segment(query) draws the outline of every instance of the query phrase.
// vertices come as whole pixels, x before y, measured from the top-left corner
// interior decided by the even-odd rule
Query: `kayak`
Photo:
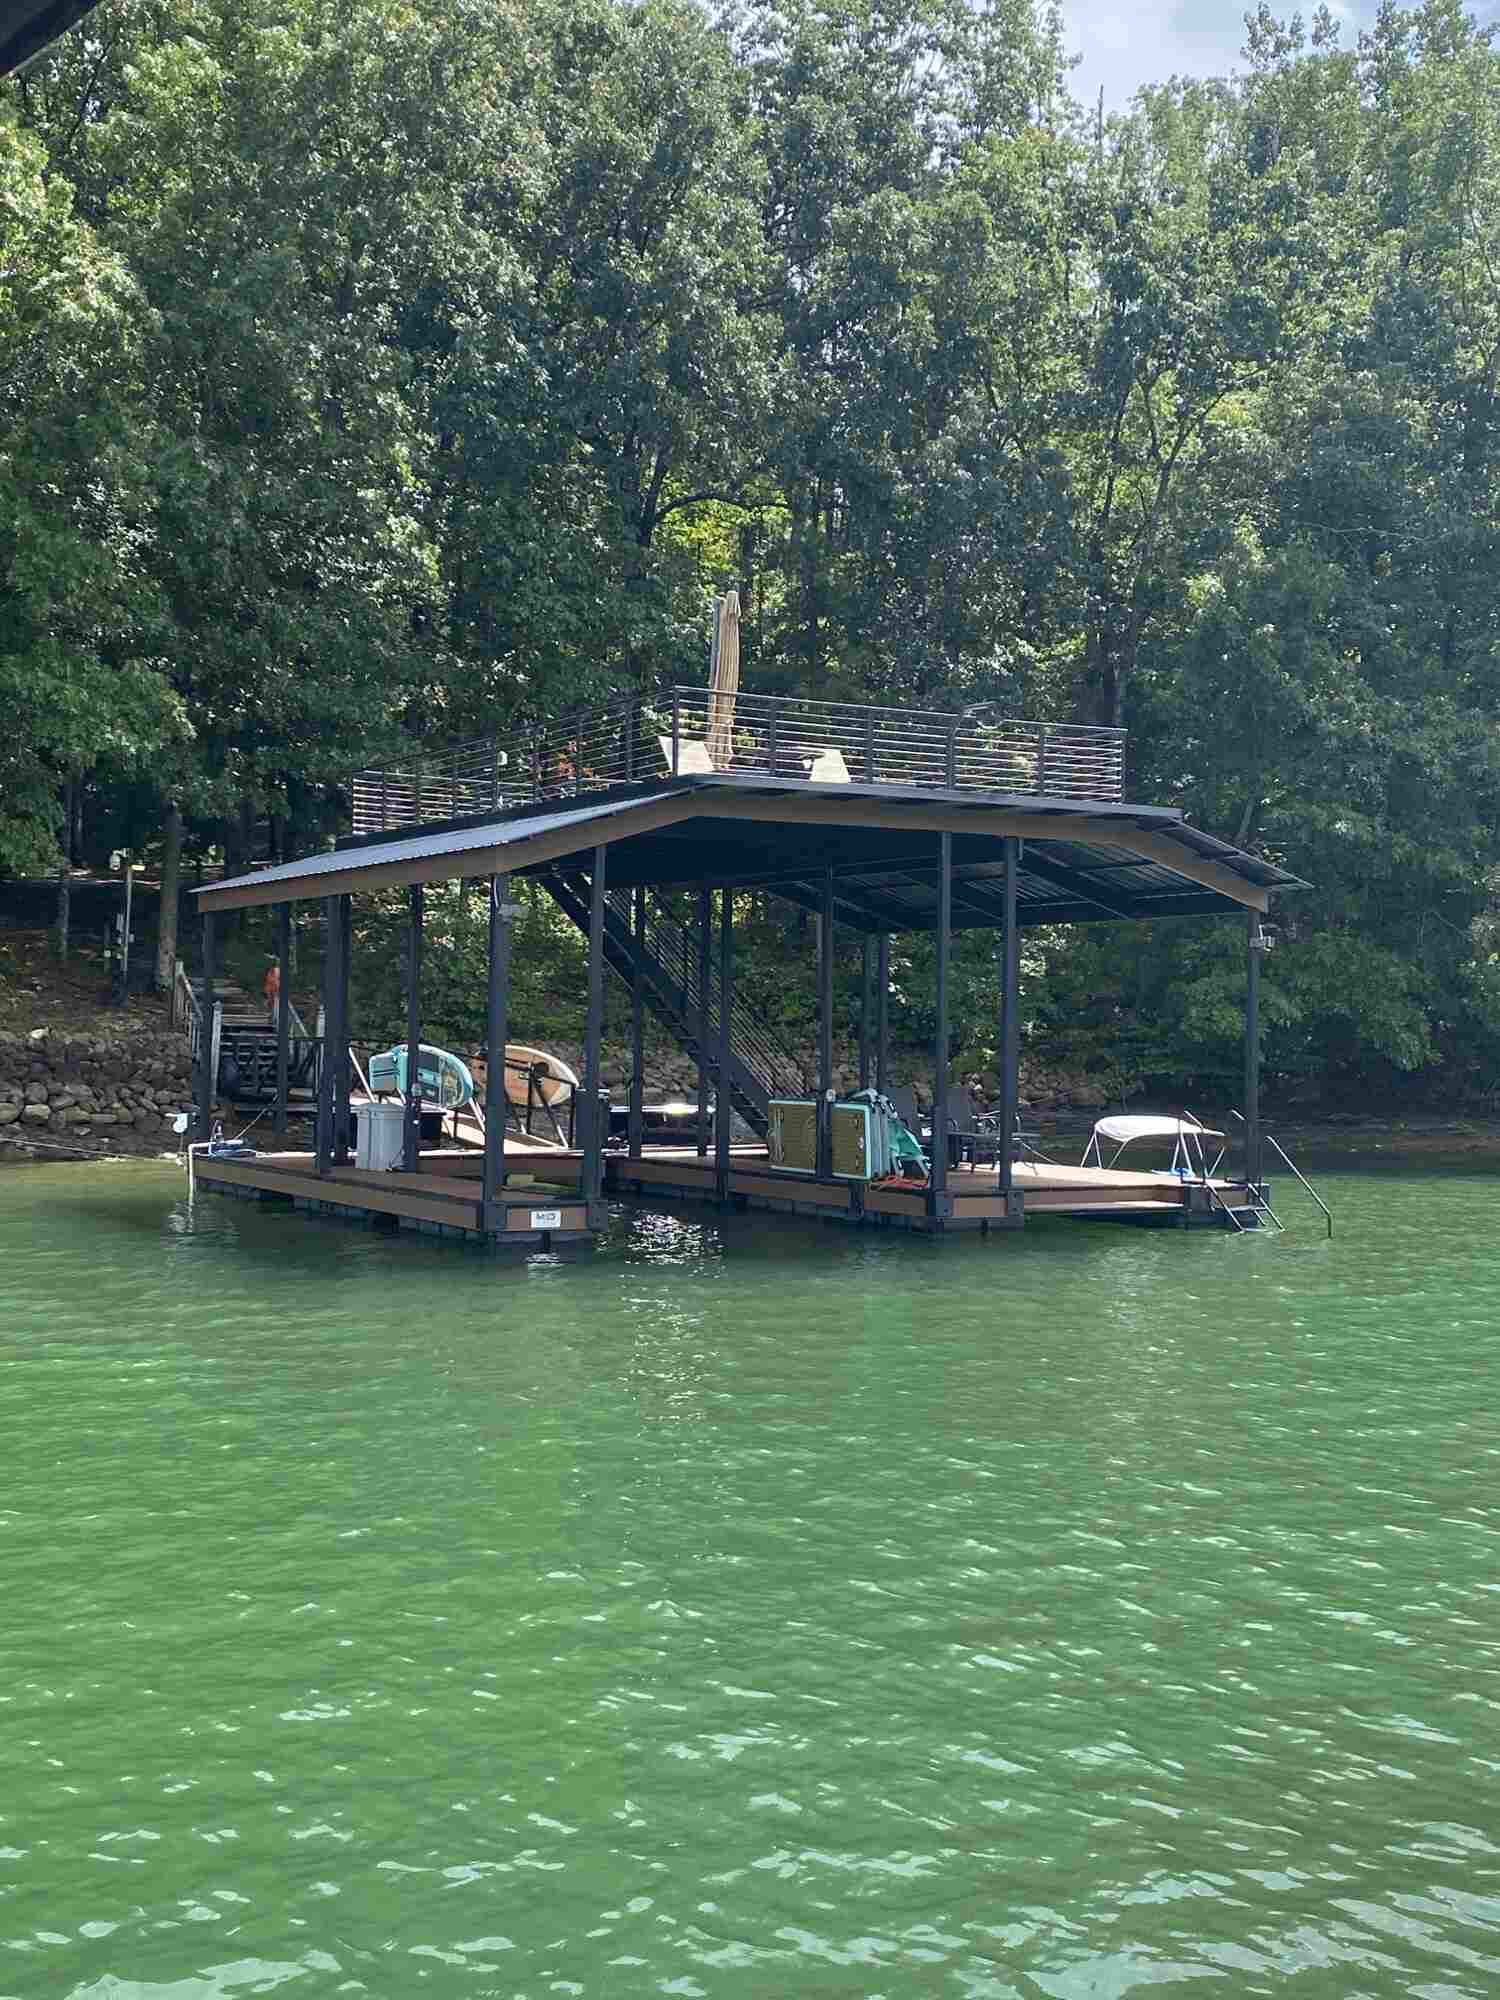
[[[421,1044],[418,1056],[418,1088],[423,1102],[445,1111],[456,1109],[474,1102],[476,1097],[474,1076],[460,1057],[431,1045]],[[408,1044],[402,1043],[372,1057],[367,1067],[372,1093],[406,1095]]]

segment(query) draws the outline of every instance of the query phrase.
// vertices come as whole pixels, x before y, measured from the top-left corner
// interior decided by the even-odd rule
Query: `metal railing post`
[[[770,701],[767,728],[768,773],[774,778],[778,775],[778,745],[780,710],[780,697],[773,696]]]
[[[675,776],[679,775],[681,727],[680,703],[680,691],[674,688],[672,697],[671,720],[671,775]]]
[[[867,784],[876,782],[875,765],[875,723],[874,708],[867,706],[865,710],[864,733],[864,750],[865,776]]]
[[[1046,777],[1047,754],[1049,733],[1046,724],[1039,726],[1037,734],[1037,759],[1034,783],[1034,789],[1038,794],[1045,795],[1047,790]]]
[[[958,720],[955,716],[949,723],[947,734],[945,761],[945,783],[949,789],[957,789],[957,740]]]

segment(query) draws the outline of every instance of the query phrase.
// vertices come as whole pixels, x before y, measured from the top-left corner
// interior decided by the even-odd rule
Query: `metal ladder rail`
[[[1227,1142],[1221,1146],[1212,1163],[1207,1163],[1200,1138],[1197,1143],[1201,1180],[1209,1195],[1210,1208],[1217,1203],[1239,1233],[1249,1233],[1236,1212],[1218,1193],[1213,1184],[1227,1152]],[[1285,1226],[1269,1201],[1252,1187],[1247,1178],[1245,1185],[1250,1209],[1262,1223],[1268,1222],[1276,1233],[1285,1233]],[[1179,1115],[1202,1129],[1203,1121],[1195,1112],[1185,1107]],[[1239,1113],[1234,1111],[1234,1116],[1244,1122]]]
[[[1333,1233],[1333,1219],[1331,1210],[1272,1134],[1263,1130],[1261,1135],[1263,1142],[1271,1146],[1278,1157],[1323,1215],[1325,1221],[1327,1238],[1331,1240]],[[1233,1109],[1230,1114],[1241,1126],[1246,1123],[1242,1113]]]

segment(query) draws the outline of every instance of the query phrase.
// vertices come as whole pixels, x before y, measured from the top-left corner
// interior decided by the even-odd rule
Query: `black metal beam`
[[[513,909],[510,903],[510,877],[504,873],[491,878],[489,886],[486,1033],[487,1061],[484,1152],[482,1175],[483,1221],[487,1232],[498,1226],[490,1208],[499,1198],[506,1180],[505,1134],[508,1111],[506,1056]]]
[[[291,933],[292,905],[284,901],[277,906],[277,931],[278,1001],[276,1021],[276,1074],[273,1131],[278,1138],[285,1138],[288,1127],[288,1101],[290,1054],[291,978]]]
[[[877,965],[876,976],[878,989],[875,1078],[876,1088],[883,1092],[889,1088],[889,996],[890,978],[889,955],[889,936],[882,932],[877,939]]]
[[[403,1125],[403,1170],[413,1174],[419,1170],[421,1135],[420,1035],[424,912],[424,893],[422,883],[410,885],[408,893],[408,926],[406,964],[406,1046],[406,1113]]]
[[[858,1069],[859,1088],[866,1091],[871,1085],[873,986],[873,965],[874,937],[867,933],[862,940],[861,977],[861,1004],[860,1009]]]
[[[721,1205],[727,1205],[730,1193],[730,1144],[733,1116],[732,1093],[730,1088],[733,948],[733,895],[727,888],[720,893],[719,1045],[714,1118],[716,1198]]]
[[[941,1225],[947,1214],[947,1176],[949,1027],[948,982],[951,930],[951,875],[952,835],[945,831],[939,835],[938,894],[936,933],[934,1064],[930,1175],[927,1202],[928,1218]]]
[[[818,1093],[816,1124],[816,1178],[823,1182],[832,1178],[831,1098],[833,1089],[833,988],[835,911],[833,870],[824,871],[818,929],[818,1006],[819,1010]]]
[[[1135,915],[1133,911],[1083,879],[1077,872],[1055,858],[1038,852],[1035,844],[1029,844],[1025,856],[1025,871],[1060,886],[1084,903],[1092,906],[1105,916],[1128,920]]]
[[[335,1041],[333,1146],[332,1155],[335,1164],[345,1164],[349,1157],[349,1134],[351,1091],[350,1022],[350,979],[352,952],[352,896],[342,895],[336,899],[339,940],[337,999],[338,1023]]]
[[[628,1155],[633,1159],[641,1158],[643,1142],[644,1075],[644,1018],[645,984],[644,960],[646,937],[646,889],[642,886],[635,889],[632,896],[632,925],[634,952],[630,981],[631,1003],[631,1073],[628,1101]]]
[[[582,1183],[589,1227],[598,1227],[603,1174],[603,1144],[608,1122],[599,1100],[605,959],[604,922],[607,847],[601,844],[593,849],[590,889],[588,961],[588,998],[584,1057],[584,1125]]]
[[[698,1094],[696,1150],[700,1159],[707,1156],[710,1083],[710,993],[712,973],[711,948],[712,903],[710,890],[702,887],[697,896],[698,998]]]
[[[211,1136],[213,1104],[217,1088],[213,1051],[214,993],[216,975],[215,952],[215,920],[212,911],[203,913],[201,934],[203,983],[203,997],[199,1025],[199,1056],[197,1086],[197,1110],[196,1131],[190,1136],[204,1142]]]
[[[1249,915],[1247,935],[1247,981],[1244,1029],[1244,1068],[1246,1179],[1251,1186],[1258,1186],[1263,1178],[1263,1155],[1259,1103],[1260,1061],[1259,996],[1262,947],[1260,936],[1261,926],[1258,916],[1253,912]]]
[[[337,1026],[338,956],[341,934],[336,896],[324,899],[324,947],[321,1001],[322,1029],[319,1057],[315,1147],[316,1171],[321,1175],[327,1173],[333,1162],[335,1118],[335,1066],[332,1053],[336,1045]]]
[[[997,1056],[1000,1080],[998,1174],[1000,1194],[1008,1198],[1012,1191],[1015,1135],[1019,1097],[1019,944],[1017,917],[1017,887],[1020,841],[1010,836],[1005,841],[1004,913],[1000,941],[1000,1006]]]

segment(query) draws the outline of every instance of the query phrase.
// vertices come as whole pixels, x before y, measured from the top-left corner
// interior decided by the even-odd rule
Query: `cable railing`
[[[975,792],[1109,802],[1123,798],[1125,730],[1097,725],[1017,721],[982,710],[963,713],[811,701],[794,696],[719,693],[700,687],[620,700],[506,739],[482,739],[358,772],[352,781],[354,832],[360,836],[553,801],[651,779],[718,774],[821,787],[853,783],[894,789]]]

